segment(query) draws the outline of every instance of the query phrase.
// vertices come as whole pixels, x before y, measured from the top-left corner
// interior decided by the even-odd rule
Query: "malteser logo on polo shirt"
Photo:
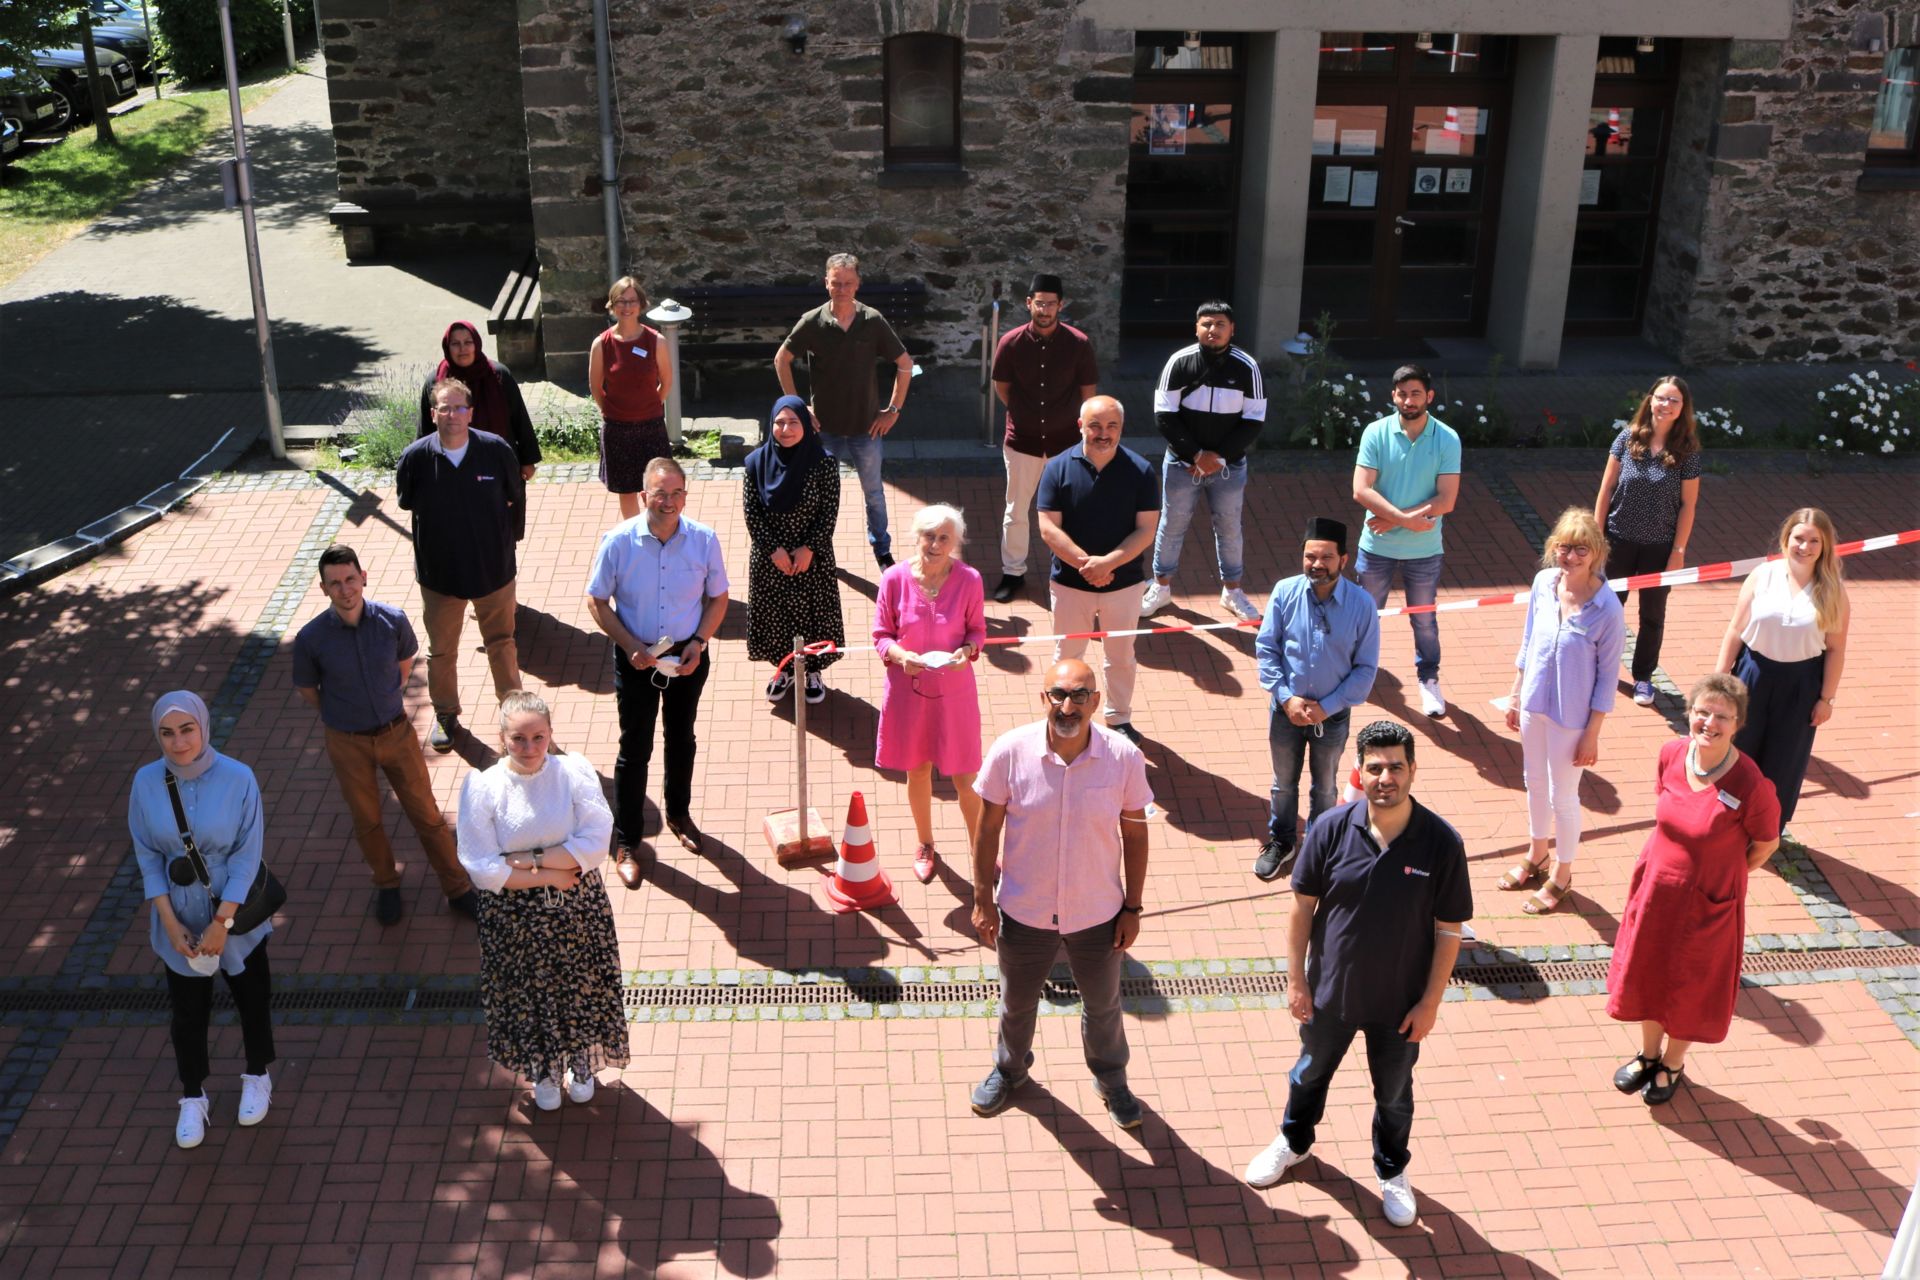
[[[1429,877],[1431,873],[1429,871],[1421,869],[1409,865],[1402,868],[1405,875],[1415,875],[1423,877]]]

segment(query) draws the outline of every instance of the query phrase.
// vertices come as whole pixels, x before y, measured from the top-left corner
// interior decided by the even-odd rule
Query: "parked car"
[[[144,25],[135,16],[128,20],[96,21],[92,27],[92,37],[96,46],[104,46],[124,56],[139,74],[149,74],[151,48]]]
[[[79,124],[92,120],[92,101],[88,87],[84,50],[78,47],[35,51],[33,56],[36,65],[48,83],[66,102],[72,123]],[[102,91],[109,107],[134,95],[138,89],[133,66],[127,58],[108,48],[95,46],[96,65],[102,77]]]
[[[22,135],[21,126],[13,119],[0,117],[0,167],[4,167],[15,159],[21,147]]]
[[[70,112],[65,99],[53,91],[38,71],[18,71],[0,66],[0,117],[11,118],[19,124],[25,137],[63,132],[69,122]]]

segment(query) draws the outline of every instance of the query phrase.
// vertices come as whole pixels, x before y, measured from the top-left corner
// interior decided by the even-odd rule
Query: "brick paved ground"
[[[986,1069],[993,1028],[953,803],[937,814],[948,871],[926,888],[912,880],[903,779],[871,768],[878,662],[855,654],[832,669],[829,702],[809,713],[816,802],[838,829],[850,789],[863,789],[901,905],[869,917],[828,914],[815,872],[780,872],[758,835],[761,814],[787,804],[794,732],[743,657],[744,599],[730,612],[704,707],[697,812],[715,841],[705,858],[664,848],[644,890],[614,898],[632,1004],[634,1063],[589,1106],[546,1115],[483,1057],[472,928],[450,917],[393,806],[411,913],[390,931],[369,920],[370,889],[324,761],[317,721],[289,688],[286,629],[324,607],[307,563],[335,532],[362,552],[375,596],[418,608],[403,523],[388,494],[349,481],[251,477],[223,483],[98,562],[0,605],[0,712],[8,726],[0,824],[20,872],[0,919],[0,1275],[757,1276],[1668,1274],[1834,1276],[1876,1272],[1912,1182],[1920,937],[1913,633],[1920,554],[1906,548],[1850,561],[1856,629],[1839,715],[1823,730],[1797,828],[1809,851],[1755,877],[1748,907],[1753,976],[1727,1042],[1695,1053],[1681,1098],[1659,1113],[1606,1087],[1632,1038],[1606,1018],[1599,974],[1650,813],[1647,778],[1674,707],[1619,707],[1583,793],[1590,825],[1571,909],[1534,921],[1492,885],[1526,841],[1517,747],[1488,701],[1506,689],[1520,615],[1509,607],[1444,617],[1449,719],[1420,723],[1419,793],[1467,837],[1487,979],[1456,988],[1417,1072],[1416,1228],[1387,1227],[1370,1174],[1361,1051],[1338,1080],[1315,1162],[1264,1194],[1237,1177],[1276,1126],[1295,1038],[1272,977],[1289,895],[1248,875],[1266,804],[1264,717],[1246,631],[1145,641],[1138,710],[1160,803],[1147,916],[1130,989],[1133,1080],[1151,1115],[1133,1136],[1110,1125],[1081,1066],[1071,1003],[1041,1020],[1035,1084],[996,1122],[972,1117],[964,1093]],[[272,948],[281,996],[275,1111],[257,1130],[234,1128],[238,1030],[217,1029],[214,1125],[202,1149],[172,1148],[175,1084],[136,898],[123,876],[126,780],[150,751],[145,707],[173,685],[196,687],[233,718],[226,749],[255,766],[268,801],[270,859],[293,893]],[[521,579],[523,670],[555,703],[560,739],[610,777],[616,732],[605,649],[581,606],[586,560],[615,506],[594,484],[538,484]],[[1533,524],[1590,497],[1595,478],[1564,458],[1484,455],[1452,525],[1444,596],[1513,589],[1530,575]],[[1706,482],[1698,559],[1754,554],[1789,505],[1818,502],[1854,537],[1916,524],[1910,469],[1808,477],[1743,459]],[[1343,469],[1321,463],[1256,479],[1248,514],[1250,578],[1289,572],[1305,515],[1348,508]],[[957,499],[975,519],[974,560],[991,565],[997,485],[978,469],[892,476],[896,527],[930,497]],[[1735,589],[1723,583],[1676,592],[1664,670],[1682,687],[1710,661]],[[987,732],[1030,719],[1044,653],[1007,648],[981,669]],[[873,581],[850,481],[839,547],[850,636],[869,625]],[[688,514],[718,527],[745,594],[737,472],[695,481]],[[1372,711],[1407,719],[1408,629],[1392,620]],[[1168,618],[1218,618],[1196,535]],[[990,611],[995,635],[1044,632],[1045,612],[1035,600]],[[492,715],[483,654],[467,652],[462,679],[475,725]],[[450,809],[468,764],[428,755],[434,783]]]

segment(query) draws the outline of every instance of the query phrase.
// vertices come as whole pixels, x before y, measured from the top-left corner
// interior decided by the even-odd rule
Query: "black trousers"
[[[615,769],[615,837],[620,845],[638,844],[644,835],[642,822],[650,761],[653,753],[656,722],[664,719],[665,757],[665,814],[675,817],[689,816],[697,743],[695,728],[700,700],[712,666],[712,653],[703,651],[700,664],[692,674],[667,680],[665,690],[654,684],[652,671],[635,670],[630,664],[625,651],[616,646],[614,682],[620,730],[619,748]]]
[[[214,978],[180,974],[165,968],[172,1010],[171,1035],[184,1097],[198,1097],[210,1072],[208,1045]],[[246,1056],[246,1074],[263,1075],[275,1058],[271,1013],[271,976],[265,941],[251,951],[240,974],[222,973],[235,1004],[241,1022]]]
[[[1668,599],[1671,587],[1640,588],[1638,618],[1631,667],[1632,680],[1651,683],[1663,642]],[[1620,540],[1611,542],[1604,572],[1609,579],[1664,571],[1672,552],[1672,543],[1648,544]],[[1628,592],[1616,593],[1624,606]]]

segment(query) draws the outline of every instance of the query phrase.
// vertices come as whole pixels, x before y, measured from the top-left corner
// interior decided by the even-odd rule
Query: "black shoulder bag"
[[[272,917],[285,903],[287,895],[284,886],[263,863],[228,928],[229,936],[251,932]],[[169,879],[176,885],[185,886],[197,882],[211,892],[209,871],[191,832],[180,797],[176,778],[170,770],[165,770],[165,781],[185,855],[174,860],[169,867]]]

